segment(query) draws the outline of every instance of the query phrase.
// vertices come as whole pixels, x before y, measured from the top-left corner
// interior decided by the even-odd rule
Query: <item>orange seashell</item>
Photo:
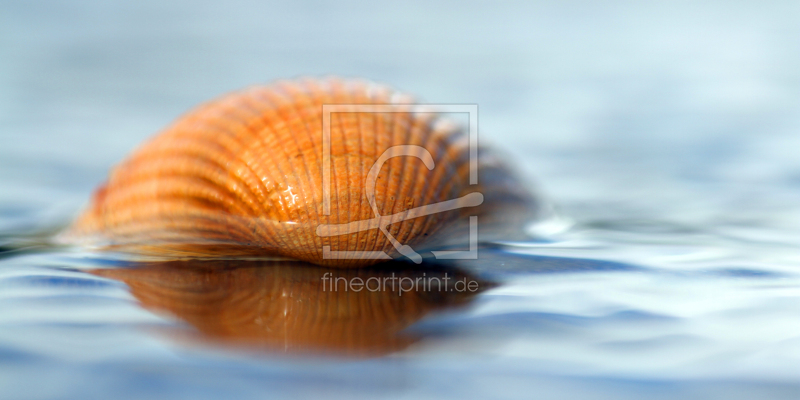
[[[321,265],[355,267],[380,262],[369,255],[381,252],[393,258],[404,254],[419,262],[414,246],[427,247],[441,239],[445,228],[455,228],[457,220],[467,221],[460,207],[475,207],[487,196],[482,208],[495,210],[510,199],[531,211],[532,197],[515,182],[492,178],[488,185],[502,181],[503,190],[469,184],[470,169],[467,133],[438,115],[409,105],[411,98],[380,85],[364,81],[332,79],[318,80],[307,79],[254,87],[222,97],[191,111],[146,143],[111,171],[108,181],[96,191],[87,210],[59,238],[60,242],[85,244],[100,248],[166,257],[274,256],[302,260]],[[391,112],[360,112],[355,106],[329,115],[329,148],[323,139],[323,104],[354,105],[393,105]],[[449,208],[425,214],[422,206],[449,201]],[[326,251],[345,252],[345,259],[329,259]],[[329,216],[325,211],[326,192],[330,201]],[[331,182],[327,193],[323,181]],[[375,167],[379,158],[386,162]],[[406,157],[397,157],[401,149]]]

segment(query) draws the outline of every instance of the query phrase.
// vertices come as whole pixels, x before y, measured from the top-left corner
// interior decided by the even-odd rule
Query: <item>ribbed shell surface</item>
[[[328,79],[278,82],[233,93],[192,110],[149,141],[112,170],[106,183],[96,191],[87,210],[61,237],[63,241],[168,256],[281,256],[329,266],[351,267],[372,264],[378,260],[357,258],[362,251],[382,251],[397,257],[395,248],[377,228],[325,238],[316,234],[319,224],[342,224],[375,218],[364,187],[368,172],[380,155],[394,145],[418,145],[430,152],[436,165],[431,171],[416,157],[395,157],[388,160],[379,172],[374,195],[381,216],[401,213],[415,207],[454,199],[468,191],[469,162],[466,134],[432,112],[416,112],[413,107],[399,107],[393,112],[339,112],[330,114],[330,215],[323,215],[323,108],[324,104],[412,104],[411,98],[379,85],[362,81]],[[449,211],[406,220],[389,225],[389,232],[402,244],[415,246],[457,218],[459,212]],[[323,259],[323,245],[334,251],[350,251],[354,259]]]

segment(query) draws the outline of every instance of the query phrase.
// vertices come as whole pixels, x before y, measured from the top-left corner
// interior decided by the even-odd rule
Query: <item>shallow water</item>
[[[352,2],[202,4],[145,2],[128,5],[101,1],[32,3],[11,0],[0,5],[0,297],[0,398],[199,398],[328,397],[501,398],[796,398],[800,392],[800,201],[800,33],[797,2],[665,2],[659,5],[630,2],[546,2],[492,5],[405,3],[378,10]],[[42,236],[72,218],[113,163],[189,107],[217,95],[252,83],[307,74],[369,77],[418,94],[431,103],[479,103],[481,137],[509,153],[542,196],[555,205],[561,218],[534,227],[541,240],[488,245],[480,250],[480,259],[446,271],[470,274],[487,286],[454,308],[445,300],[426,300],[421,312],[403,317],[402,346],[376,348],[355,358],[345,351],[290,351],[300,345],[268,346],[216,338],[197,326],[216,326],[213,312],[191,320],[168,301],[156,304],[121,281],[97,275],[96,271],[128,266],[99,254],[38,248]],[[259,296],[250,285],[230,284],[223,292],[230,298]]]

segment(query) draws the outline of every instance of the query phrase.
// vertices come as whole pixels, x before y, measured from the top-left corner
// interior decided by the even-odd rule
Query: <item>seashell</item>
[[[468,216],[504,212],[498,220],[513,225],[537,213],[538,203],[493,154],[481,149],[478,172],[486,176],[479,185],[470,185],[469,141],[466,132],[440,115],[412,105],[411,97],[367,81],[334,79],[285,81],[229,94],[189,112],[146,143],[111,171],[108,181],[95,192],[87,210],[58,238],[62,243],[82,244],[101,249],[170,258],[225,257],[274,257],[296,259],[327,266],[358,267],[405,255],[419,263],[422,257],[414,249],[432,248],[468,235]],[[329,121],[323,117],[323,105],[342,105],[344,112],[331,112]],[[366,105],[390,105],[392,110],[366,111],[356,107]],[[325,251],[337,252],[345,258],[331,259]],[[445,204],[432,212],[424,205]],[[329,142],[322,135],[327,121]]]
[[[332,269],[295,261],[188,260],[134,264],[129,268],[93,269],[92,274],[124,282],[129,286],[132,294],[144,307],[154,312],[170,314],[194,327],[197,333],[185,335],[179,329],[174,339],[206,342],[214,344],[290,354],[319,353],[351,357],[369,357],[400,351],[425,338],[420,334],[407,333],[405,329],[428,314],[467,306],[479,293],[495,285],[454,268],[410,268],[390,262],[380,268],[358,269]],[[473,290],[459,289],[456,282],[474,283]],[[368,284],[368,288],[345,285],[355,279]]]

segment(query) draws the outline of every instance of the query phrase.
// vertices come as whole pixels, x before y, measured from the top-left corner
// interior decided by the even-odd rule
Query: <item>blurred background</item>
[[[745,206],[764,201],[779,201],[773,188],[798,187],[800,159],[795,156],[800,125],[800,5],[793,1],[754,2],[690,1],[645,2],[625,1],[435,2],[372,3],[347,1],[247,2],[209,2],[23,1],[5,0],[2,5],[0,29],[0,122],[2,129],[2,180],[12,186],[47,179],[46,186],[84,195],[112,165],[143,140],[198,103],[242,87],[282,78],[334,75],[362,77],[390,84],[432,103],[475,103],[480,105],[481,138],[511,152],[553,197],[568,205],[572,199],[593,202],[653,196],[658,211],[681,202],[680,215],[701,194],[684,192],[673,185],[710,187]],[[32,197],[22,193],[11,200],[25,207]]]
[[[452,348],[417,361],[374,361],[366,366],[349,364],[345,369],[384,378],[362,388],[348,373],[328,374],[330,365],[309,363],[315,379],[280,363],[254,367],[252,361],[199,362],[142,356],[141,366],[168,365],[174,382],[195,382],[190,376],[213,376],[221,365],[252,377],[253,381],[219,380],[205,394],[222,394],[235,381],[242,396],[260,393],[256,377],[287,377],[323,388],[340,378],[339,394],[387,393],[425,397],[475,395],[484,389],[512,397],[538,389],[544,398],[563,389],[580,398],[617,394],[709,394],[731,397],[770,393],[776,398],[798,391],[800,375],[791,371],[800,359],[797,270],[800,256],[800,1],[409,1],[386,3],[341,0],[335,1],[31,1],[3,0],[0,4],[0,232],[4,239],[69,221],[110,168],[138,144],[195,105],[229,91],[282,78],[335,75],[376,80],[419,96],[424,102],[479,104],[481,140],[509,153],[533,187],[556,206],[573,228],[558,231],[552,244],[516,244],[508,254],[579,258],[636,265],[639,272],[613,275],[538,275],[521,270],[499,277],[510,284],[482,298],[482,309],[461,317],[473,330],[495,323],[499,345],[483,352]],[[5,363],[5,371],[20,380],[32,379],[36,374],[23,368],[35,353],[61,382],[71,382],[62,371],[70,364],[79,378],[98,371],[97,358],[128,372],[128,359],[114,352],[86,361],[87,343],[82,356],[40,347],[46,333],[23,345],[17,337],[51,323],[54,314],[43,312],[35,324],[20,329],[19,300],[0,304],[0,324],[22,330],[0,336],[0,359],[14,353],[21,364]],[[569,320],[567,331],[542,329],[558,323],[541,315],[594,318],[616,312],[674,317],[668,329],[634,317],[634,328],[612,322],[601,335],[587,320]],[[31,266],[61,262],[47,259],[6,262],[5,273],[29,274]],[[12,281],[7,290],[23,290],[35,311],[51,304]],[[113,367],[105,370],[105,391],[123,386]],[[469,380],[457,389],[427,376]],[[93,310],[91,324],[107,324],[109,312]],[[97,335],[83,330],[75,339]],[[755,382],[738,386],[742,376]],[[500,360],[479,368],[486,359]],[[88,291],[81,285],[71,295]]]

